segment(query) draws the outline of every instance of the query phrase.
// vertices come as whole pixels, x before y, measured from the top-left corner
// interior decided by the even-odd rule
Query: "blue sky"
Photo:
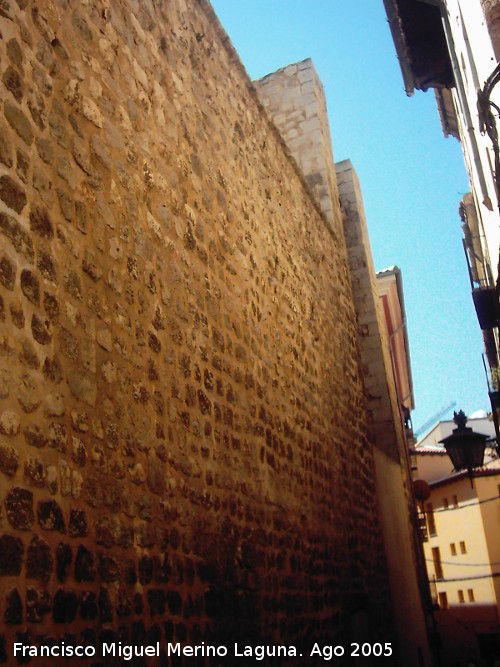
[[[311,57],[324,86],[329,114],[335,161],[351,158],[361,182],[376,270],[396,264],[402,269],[407,316],[416,408],[413,414],[414,428],[418,427],[452,400],[469,415],[476,409],[488,409],[489,405],[481,358],[482,340],[473,307],[464,256],[458,208],[461,196],[469,190],[459,143],[453,138],[443,137],[433,91],[406,96],[382,0],[212,0],[212,4],[251,78],[258,78],[289,64]]]

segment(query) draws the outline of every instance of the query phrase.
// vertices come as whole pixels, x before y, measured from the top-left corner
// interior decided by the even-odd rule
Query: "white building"
[[[445,10],[441,13],[456,86],[450,89],[436,89],[436,96],[445,135],[451,134],[460,140],[471,187],[471,199],[465,203],[464,222],[470,229],[465,231],[466,243],[472,263],[478,263],[481,286],[494,285],[498,278],[499,245],[500,241],[499,206],[495,176],[495,154],[494,143],[486,131],[488,118],[496,126],[496,121],[486,112],[494,110],[487,104],[483,109],[478,108],[478,101],[486,95],[490,101],[500,104],[500,87],[492,87],[490,95],[488,83],[495,71],[497,63],[482,6],[480,0],[447,0]],[[477,243],[472,249],[470,241],[475,241],[478,235],[482,249],[482,261],[477,262]],[[473,239],[468,239],[466,234],[469,230]],[[473,204],[475,211],[468,210]]]
[[[498,305],[500,229],[499,203],[500,163],[497,132],[500,101],[500,68],[497,64],[497,56],[500,51],[500,0],[383,0],[400,63],[407,95],[412,95],[415,89],[424,90],[434,88],[444,134],[454,136],[460,141],[472,191],[460,202],[460,215],[463,224],[464,240],[473,300],[483,334],[489,366],[494,369],[498,364],[500,310]]]

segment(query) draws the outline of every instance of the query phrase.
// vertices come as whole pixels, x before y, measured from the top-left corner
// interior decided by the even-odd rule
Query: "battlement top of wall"
[[[336,164],[335,165],[335,169],[337,173],[339,173],[351,170],[355,171],[355,169],[350,159],[345,159],[334,163]]]
[[[307,58],[297,63],[292,63],[285,66],[258,79],[254,80],[254,83],[258,85],[264,85],[269,81],[282,76],[292,76],[297,74],[302,71],[311,70],[314,78],[320,83],[320,80],[313,62],[311,58]]]

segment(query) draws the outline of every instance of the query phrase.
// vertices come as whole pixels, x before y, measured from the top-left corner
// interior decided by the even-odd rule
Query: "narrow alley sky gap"
[[[416,407],[412,418],[416,429],[452,400],[469,415],[479,409],[490,410],[482,361],[482,339],[473,306],[462,244],[462,235],[458,210],[460,199],[469,189],[460,146],[456,139],[443,137],[433,91],[417,92],[410,99],[406,95],[382,0],[241,0],[212,0],[212,4],[251,78],[256,79],[287,65],[311,57],[324,87],[327,100],[335,161],[350,158],[360,178],[376,270],[396,265],[402,269]],[[452,418],[452,410],[443,417]]]

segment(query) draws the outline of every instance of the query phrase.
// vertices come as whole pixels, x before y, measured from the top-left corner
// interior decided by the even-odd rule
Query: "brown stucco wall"
[[[0,5],[0,502],[0,615],[4,622],[0,661],[11,663],[13,638],[72,637],[75,642],[119,639],[125,642],[211,641],[332,642],[349,626],[351,615],[366,611],[374,641],[387,639],[390,616],[384,556],[376,508],[371,447],[367,443],[353,306],[343,245],[335,241],[275,129],[271,126],[231,46],[206,2],[30,2],[19,0]]]

